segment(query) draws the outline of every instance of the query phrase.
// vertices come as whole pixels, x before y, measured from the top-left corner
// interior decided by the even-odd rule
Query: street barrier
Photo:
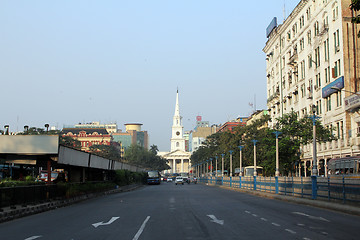
[[[212,176],[208,177],[201,177],[198,182],[214,185],[221,185],[235,188],[239,188],[285,195],[306,198],[341,202],[345,204],[346,203],[360,204],[360,176],[340,176],[325,177],[319,177],[315,176],[309,177],[273,177],[251,176],[247,176],[241,177],[237,176],[231,177],[216,177]]]

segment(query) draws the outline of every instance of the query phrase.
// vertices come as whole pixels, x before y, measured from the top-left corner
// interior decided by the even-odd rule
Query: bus
[[[254,176],[254,166],[248,166],[244,168],[244,176]],[[256,169],[257,172],[257,176],[263,176],[263,167],[257,166]]]
[[[332,175],[360,175],[360,159],[357,157],[344,157],[346,158],[332,159],[328,162],[329,170],[329,174]]]
[[[159,172],[157,171],[148,171],[147,174],[147,184],[158,184],[158,186],[161,182],[161,176]]]

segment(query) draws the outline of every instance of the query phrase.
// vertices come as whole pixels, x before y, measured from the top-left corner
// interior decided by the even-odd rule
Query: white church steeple
[[[173,118],[172,134],[171,143],[171,152],[178,150],[185,151],[185,138],[183,137],[183,133],[182,118],[180,114],[179,99],[179,91],[177,90],[176,98],[175,111]]]

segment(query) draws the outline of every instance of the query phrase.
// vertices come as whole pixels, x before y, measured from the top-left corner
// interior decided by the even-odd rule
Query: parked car
[[[178,184],[182,184],[183,185],[184,184],[184,180],[183,177],[179,176],[177,176],[175,180],[175,184],[177,185]]]

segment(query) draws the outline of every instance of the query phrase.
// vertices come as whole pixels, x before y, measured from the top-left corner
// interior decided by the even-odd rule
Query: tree
[[[308,116],[299,120],[296,113],[293,111],[277,119],[277,129],[266,128],[266,123],[269,122],[269,116],[264,116],[250,125],[236,127],[233,132],[228,131],[211,135],[207,139],[201,147],[191,155],[191,159],[193,164],[201,163],[217,155],[225,154],[224,159],[225,170],[229,168],[229,150],[233,150],[233,168],[239,167],[239,161],[235,161],[239,158],[239,145],[245,146],[242,151],[243,162],[243,166],[249,166],[253,165],[254,153],[254,144],[252,140],[258,140],[256,148],[257,165],[264,167],[264,171],[267,176],[275,174],[275,161],[276,149],[275,144],[276,138],[273,132],[277,130],[282,132],[279,143],[280,172],[286,175],[294,171],[295,166],[300,163],[300,145],[312,142],[312,133],[313,125],[312,121]],[[330,129],[325,128],[321,125],[321,121],[316,121],[317,141],[322,142],[330,141],[334,139]]]
[[[360,9],[360,0],[352,0],[350,5],[350,9],[356,12],[354,13],[356,14]],[[352,17],[352,23],[354,23],[359,24],[360,22],[360,15],[356,15],[357,16]],[[360,32],[359,30],[358,37],[360,37]]]
[[[161,171],[163,170],[170,169],[170,168],[167,164],[167,160],[157,155],[157,149],[158,149],[156,145],[152,145],[150,150],[146,150],[146,149],[140,146],[135,144],[136,145],[132,145],[126,150],[125,155],[125,160],[130,163],[136,165],[141,166],[148,169]]]
[[[120,152],[115,146],[111,145],[93,145],[89,147],[89,152],[90,152],[105,158],[120,161],[121,159],[121,154]]]
[[[81,149],[81,142],[69,136],[60,136],[59,141],[60,145],[66,146],[71,148],[80,149]]]

